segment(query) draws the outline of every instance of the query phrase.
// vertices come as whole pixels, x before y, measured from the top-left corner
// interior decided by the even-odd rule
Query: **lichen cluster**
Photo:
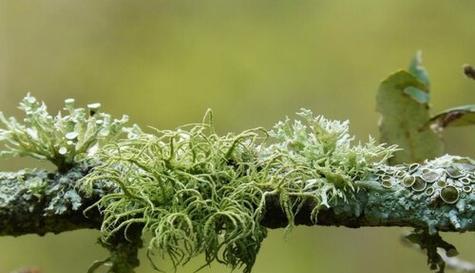
[[[39,234],[64,231],[79,227],[96,227],[101,223],[101,243],[112,255],[91,265],[89,273],[107,264],[113,273],[132,273],[139,263],[137,252],[145,243],[149,259],[156,270],[161,270],[156,257],[168,258],[175,267],[186,264],[191,258],[204,254],[206,266],[215,261],[250,272],[267,231],[265,226],[291,228],[296,224],[325,224],[350,226],[412,226],[416,231],[405,238],[426,250],[430,267],[443,273],[446,263],[438,251],[443,248],[447,257],[458,254],[454,246],[442,240],[438,231],[475,231],[475,160],[447,155],[442,157],[443,143],[439,134],[444,127],[472,124],[473,105],[457,107],[431,117],[429,111],[429,80],[418,53],[407,71],[398,71],[382,82],[378,92],[378,110],[382,115],[380,130],[382,142],[396,143],[405,149],[378,144],[371,137],[365,144],[353,144],[354,139],[348,132],[350,123],[328,120],[302,108],[295,119],[286,119],[277,123],[270,131],[260,128],[222,135],[215,132],[211,110],[206,114],[203,122],[179,127],[173,130],[156,129],[146,133],[138,126],[126,127],[128,116],[116,119],[101,111],[98,103],[89,104],[86,108],[76,108],[74,99],[66,99],[64,108],[55,116],[48,113],[46,105],[28,94],[18,106],[26,115],[22,122],[0,113],[0,156],[27,156],[52,162],[58,169],[53,173],[41,170],[22,170],[15,173],[0,172],[0,234],[21,235],[32,231]],[[422,163],[400,164],[409,161]]]
[[[0,172],[0,234],[15,235],[21,235],[28,230],[42,235],[48,232],[53,232],[57,230],[65,230],[72,229],[78,227],[66,221],[68,215],[72,215],[84,208],[87,203],[84,199],[76,186],[76,182],[87,174],[89,170],[88,166],[80,164],[74,167],[66,173],[50,172],[43,170],[22,170],[15,172]],[[65,219],[57,221],[51,219]],[[86,227],[91,225],[84,223]],[[109,189],[103,188],[103,190],[111,190]]]
[[[280,199],[285,201],[292,197],[293,203],[285,202],[281,204],[285,211],[289,220],[289,225],[292,226],[295,213],[304,202],[311,198],[316,204],[311,218],[316,222],[318,211],[322,208],[330,208],[333,201],[345,201],[353,197],[355,192],[359,189],[358,182],[368,180],[369,176],[376,171],[376,166],[385,162],[397,150],[397,146],[378,145],[371,136],[367,143],[354,145],[354,138],[349,133],[349,122],[333,121],[320,116],[315,116],[310,110],[302,109],[297,115],[300,119],[292,120],[288,118],[283,121],[278,122],[270,132],[269,145],[259,151],[264,163],[270,171],[268,175],[270,179],[276,181],[272,186],[273,192],[280,194]]]
[[[462,232],[475,229],[475,203],[474,180],[475,162],[471,159],[464,157],[446,155],[435,159],[426,161],[420,164],[404,164],[393,166],[379,165],[377,171],[370,177],[369,182],[359,185],[368,188],[364,210],[366,219],[379,223],[384,223],[396,219],[400,219],[396,223],[403,226],[411,223],[411,226],[426,230],[429,234],[434,235],[440,231],[456,230]]]
[[[65,100],[64,112],[59,112],[55,117],[48,113],[46,105],[28,94],[20,103],[19,108],[26,114],[22,124],[13,117],[6,118],[0,111],[0,143],[4,142],[4,147],[0,151],[0,156],[28,156],[38,159],[47,160],[56,165],[60,172],[64,172],[83,161],[92,158],[97,151],[105,143],[110,143],[122,135],[124,126],[128,119],[125,115],[120,119],[114,119],[108,114],[99,112],[100,104],[96,103],[89,104],[87,108],[75,108],[73,99]]]
[[[319,210],[324,207],[330,207],[332,202],[345,201],[357,190],[353,182],[365,178],[374,171],[374,164],[384,162],[396,148],[375,144],[373,140],[364,145],[351,145],[352,138],[348,133],[348,122],[330,121],[322,117],[315,117],[309,110],[303,110],[298,114],[302,119],[279,122],[270,133],[259,128],[238,134],[217,135],[211,121],[179,127],[175,130],[156,130],[152,134],[140,132],[135,137],[105,146],[100,154],[101,164],[81,183],[86,191],[100,181],[114,181],[122,191],[104,196],[96,205],[104,214],[102,232],[104,241],[118,232],[127,233],[127,229],[134,225],[143,225],[143,233],[149,233],[153,236],[148,245],[148,253],[152,263],[154,254],[168,256],[175,266],[185,264],[193,257],[205,253],[205,266],[215,260],[235,268],[244,266],[244,272],[250,272],[261,244],[266,235],[266,230],[259,222],[265,210],[266,196],[277,195],[288,219],[289,227],[293,226],[293,218],[305,201],[312,200],[316,206],[312,214],[315,221]]]
[[[475,162],[468,158],[450,156],[446,155],[435,160],[427,161],[422,164],[417,163],[409,164],[402,164],[394,166],[381,165],[376,173],[377,179],[380,183],[382,187],[389,189],[396,188],[396,184],[406,188],[414,193],[419,193],[427,196],[428,202],[433,203],[441,201],[447,204],[456,204],[460,199],[465,197],[470,194],[475,193]]]
[[[266,230],[256,222],[256,209],[264,193],[262,187],[264,183],[257,169],[256,141],[261,137],[256,129],[236,135],[217,136],[209,124],[198,124],[183,127],[173,131],[158,130],[153,134],[141,134],[136,138],[105,147],[101,157],[103,164],[95,169],[85,180],[84,187],[91,186],[100,181],[114,181],[121,188],[120,192],[104,196],[97,205],[104,214],[104,219],[101,230],[105,241],[119,231],[127,234],[127,229],[133,225],[142,224],[144,233],[149,233],[153,236],[148,245],[148,255],[153,263],[153,255],[168,256],[174,266],[185,264],[193,257],[204,252],[207,264],[215,259],[234,268],[244,264],[248,273],[254,263],[257,251],[266,235]]]
[[[475,203],[473,184],[475,184],[474,162],[465,158],[447,156],[419,164],[389,166],[384,163],[398,148],[394,146],[377,145],[373,139],[364,144],[352,145],[353,139],[348,132],[348,122],[330,121],[307,110],[299,111],[297,119],[286,119],[278,123],[269,131],[259,128],[236,134],[219,135],[214,130],[212,113],[208,112],[203,122],[179,127],[174,130],[155,130],[150,133],[143,132],[139,127],[125,128],[126,116],[119,120],[112,120],[109,114],[98,112],[98,104],[89,105],[89,110],[73,107],[73,99],[66,100],[66,115],[60,114],[53,117],[46,112],[46,106],[28,95],[19,107],[27,113],[23,125],[12,118],[0,117],[6,128],[0,130],[0,140],[8,143],[1,155],[28,156],[51,161],[58,166],[58,174],[32,171],[36,176],[27,173],[3,174],[2,183],[24,181],[22,185],[2,194],[0,205],[8,206],[21,194],[21,200],[34,199],[44,206],[42,215],[62,215],[69,210],[74,211],[84,206],[83,196],[101,196],[100,200],[83,212],[87,216],[90,210],[97,208],[102,215],[101,237],[103,245],[112,251],[113,268],[127,271],[138,264],[132,254],[141,244],[141,236],[150,237],[147,246],[148,257],[157,270],[156,256],[169,258],[175,267],[185,264],[193,257],[204,254],[205,266],[215,261],[250,272],[267,231],[261,223],[270,196],[279,202],[290,229],[294,224],[295,217],[305,204],[312,204],[311,220],[318,223],[318,213],[323,209],[333,209],[336,215],[363,215],[369,223],[383,222],[391,217],[421,223],[420,228],[427,228],[432,237],[437,232],[436,223],[440,228],[450,224],[461,230],[473,227],[471,210],[465,209]],[[135,246],[130,252],[122,252],[128,245]],[[427,210],[431,206],[439,206],[438,210]],[[99,261],[92,269],[104,263]]]

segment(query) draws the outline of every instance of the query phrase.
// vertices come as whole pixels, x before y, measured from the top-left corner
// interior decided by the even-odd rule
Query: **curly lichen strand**
[[[304,110],[299,115],[302,120],[287,120],[277,124],[269,136],[257,134],[262,129],[250,130],[237,134],[217,135],[210,124],[197,124],[174,131],[156,129],[154,134],[142,134],[137,137],[103,147],[100,159],[102,164],[84,179],[84,186],[89,187],[97,181],[107,180],[117,184],[124,194],[105,195],[96,205],[104,215],[101,231],[105,240],[131,223],[143,223],[143,233],[151,233],[153,237],[149,244],[149,252],[168,256],[174,265],[182,265],[195,256],[205,252],[206,264],[216,260],[234,268],[244,266],[244,272],[251,272],[261,241],[266,237],[266,228],[260,223],[267,206],[265,197],[274,192],[278,197],[279,205],[285,213],[288,228],[293,226],[295,216],[308,199],[315,203],[310,219],[315,219],[321,208],[329,208],[338,200],[345,202],[354,198],[356,191],[354,181],[363,178],[374,170],[374,163],[381,163],[391,155],[395,148],[375,144],[373,140],[364,145],[351,145],[352,138],[348,133],[348,122],[328,121],[322,117],[314,117],[311,112]]]

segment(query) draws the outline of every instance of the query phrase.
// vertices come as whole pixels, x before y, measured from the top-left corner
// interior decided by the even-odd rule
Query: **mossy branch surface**
[[[211,111],[201,123],[185,125],[174,130],[155,130],[147,134],[136,126],[124,129],[123,122],[119,122],[111,139],[105,135],[104,141],[92,141],[86,150],[76,150],[81,133],[71,136],[85,121],[97,124],[95,111],[75,122],[70,116],[83,110],[71,109],[70,114],[52,119],[42,110],[43,115],[27,126],[5,119],[7,128],[0,131],[0,136],[10,144],[5,151],[14,155],[28,155],[29,150],[39,151],[40,146],[47,148],[41,154],[52,155],[64,145],[69,145],[65,153],[57,156],[70,159],[68,169],[60,165],[57,172],[50,173],[40,170],[25,170],[14,173],[0,173],[0,235],[42,234],[84,228],[101,229],[101,243],[112,251],[111,258],[93,265],[93,269],[104,263],[112,262],[111,272],[131,272],[138,263],[135,256],[143,235],[148,234],[151,239],[145,243],[150,261],[158,271],[157,256],[166,257],[178,266],[201,254],[205,256],[204,266],[215,261],[250,272],[268,228],[291,228],[295,225],[329,225],[353,227],[370,226],[409,226],[423,231],[423,238],[436,238],[438,231],[474,231],[474,204],[475,162],[468,158],[447,155],[421,164],[405,164],[390,166],[385,163],[398,147],[378,144],[371,138],[364,144],[353,144],[353,138],[348,132],[348,122],[331,121],[303,109],[296,119],[286,119],[277,123],[272,130],[254,129],[235,134],[220,135],[215,132]],[[46,145],[29,134],[40,131],[38,127],[51,126],[40,130],[55,138]],[[110,127],[91,127],[88,134],[94,135]],[[436,256],[430,264],[443,270]],[[427,249],[435,256],[433,243]],[[45,126],[42,119],[51,121]]]

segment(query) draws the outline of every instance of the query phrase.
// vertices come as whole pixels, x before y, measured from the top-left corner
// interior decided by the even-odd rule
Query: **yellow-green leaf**
[[[395,153],[394,157],[389,160],[393,164],[405,162],[418,162],[438,156],[443,153],[443,143],[438,134],[433,131],[430,127],[425,126],[430,119],[428,101],[419,101],[405,91],[409,88],[414,88],[423,92],[428,93],[428,87],[409,72],[405,71],[398,71],[390,76],[380,84],[377,96],[377,111],[382,115],[379,127],[381,136],[381,141],[386,143],[399,145],[402,150]]]

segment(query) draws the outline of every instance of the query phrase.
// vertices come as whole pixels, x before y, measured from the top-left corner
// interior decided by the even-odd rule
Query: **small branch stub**
[[[475,80],[475,68],[474,68],[470,65],[466,64],[463,66],[464,74],[469,78]]]

